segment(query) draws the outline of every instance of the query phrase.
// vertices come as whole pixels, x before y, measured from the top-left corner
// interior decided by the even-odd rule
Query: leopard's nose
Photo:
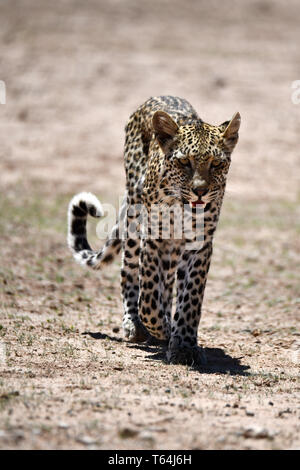
[[[204,188],[202,189],[193,189],[193,192],[200,198],[206,195],[208,191],[209,190]]]
[[[194,193],[200,197],[207,193],[208,189],[208,183],[203,179],[198,179],[194,181],[193,184],[192,188]]]

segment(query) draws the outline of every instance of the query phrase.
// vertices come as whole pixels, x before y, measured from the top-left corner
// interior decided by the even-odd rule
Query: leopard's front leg
[[[197,341],[198,327],[201,315],[201,311],[203,296],[212,253],[212,243],[210,242],[205,244],[201,250],[195,251],[186,250],[183,254],[177,270],[177,298],[176,311],[173,320],[171,336],[167,355],[168,361],[174,363],[197,364],[206,364],[206,359],[204,351],[198,346]]]
[[[143,239],[141,245],[139,281],[140,279],[139,310],[139,316],[142,322],[151,335],[161,340],[169,341],[171,330],[171,317],[173,290],[178,254],[180,250],[180,241],[174,242],[174,240],[165,240]]]
[[[142,324],[139,318],[138,313],[139,281],[138,271],[139,273],[139,249],[140,241],[130,238],[123,241],[123,255],[121,275],[121,288],[122,292],[124,313],[123,316],[123,326],[124,336],[131,342],[135,342],[139,343],[145,341],[150,337],[146,329]]]

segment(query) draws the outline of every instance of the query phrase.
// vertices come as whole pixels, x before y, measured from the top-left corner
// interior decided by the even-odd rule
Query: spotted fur
[[[202,350],[197,343],[197,335],[205,286],[212,254],[212,243],[220,212],[230,163],[231,154],[237,142],[241,116],[237,112],[232,119],[217,126],[210,125],[202,121],[189,103],[184,99],[168,96],[148,99],[131,117],[126,127],[125,150],[126,193],[118,221],[101,251],[93,251],[87,242],[85,225],[87,214],[101,217],[101,206],[95,196],[85,193],[75,196],[69,205],[69,245],[77,260],[96,269],[108,262],[122,249],[121,285],[124,309],[123,326],[125,337],[134,342],[141,342],[153,337],[168,344],[167,359],[174,363],[203,363],[205,359]],[[184,233],[179,239],[175,237],[176,214],[171,211],[170,226],[171,230],[169,238],[164,237],[164,210],[174,207],[184,208],[191,223],[192,233]],[[146,220],[150,222],[153,206],[161,208],[161,213],[152,220],[158,235],[154,238],[148,234],[137,239],[134,235],[137,229],[142,229],[140,213],[129,211],[135,205],[146,210]],[[197,232],[196,215],[199,210],[203,212],[204,222],[204,232]],[[177,289],[175,313],[172,318],[172,301],[175,282]],[[125,237],[119,236],[120,220],[128,229]],[[195,248],[187,248],[192,243],[196,243]],[[196,244],[201,238],[202,244]]]

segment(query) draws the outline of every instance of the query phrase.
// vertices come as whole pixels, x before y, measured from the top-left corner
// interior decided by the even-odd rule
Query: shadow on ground
[[[251,367],[240,363],[242,357],[236,358],[229,355],[221,348],[204,348],[207,360],[207,364],[204,366],[193,365],[189,366],[194,370],[201,372],[199,373],[216,374],[221,374],[247,376],[251,374],[247,370]],[[151,353],[151,355],[146,356],[146,360],[155,360],[167,363],[166,358],[166,347],[164,346],[152,344],[150,339],[150,345],[149,342],[141,344],[136,344],[126,343],[130,349],[138,349],[142,351]],[[98,332],[90,332],[88,331],[81,334],[88,335],[94,339],[101,340],[109,340],[121,343],[121,342],[125,341],[121,338],[112,336]]]
[[[85,331],[87,332],[83,332],[82,335],[87,335],[94,339],[101,340],[106,340],[108,339],[112,341],[119,342],[123,342],[123,339],[118,337],[116,337],[101,333],[102,332],[95,332]]]

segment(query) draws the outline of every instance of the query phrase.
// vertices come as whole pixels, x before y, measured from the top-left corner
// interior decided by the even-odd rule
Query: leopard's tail
[[[94,269],[100,269],[103,264],[107,264],[113,261],[114,257],[120,252],[121,246],[121,240],[117,237],[118,231],[118,224],[114,226],[110,235],[107,239],[102,249],[98,251],[93,250],[90,246],[87,239],[86,224],[88,215],[98,218],[102,217],[104,214],[101,204],[95,195],[91,193],[82,192],[73,197],[69,204],[68,215],[68,245],[71,250],[76,261],[83,265],[91,267]]]

